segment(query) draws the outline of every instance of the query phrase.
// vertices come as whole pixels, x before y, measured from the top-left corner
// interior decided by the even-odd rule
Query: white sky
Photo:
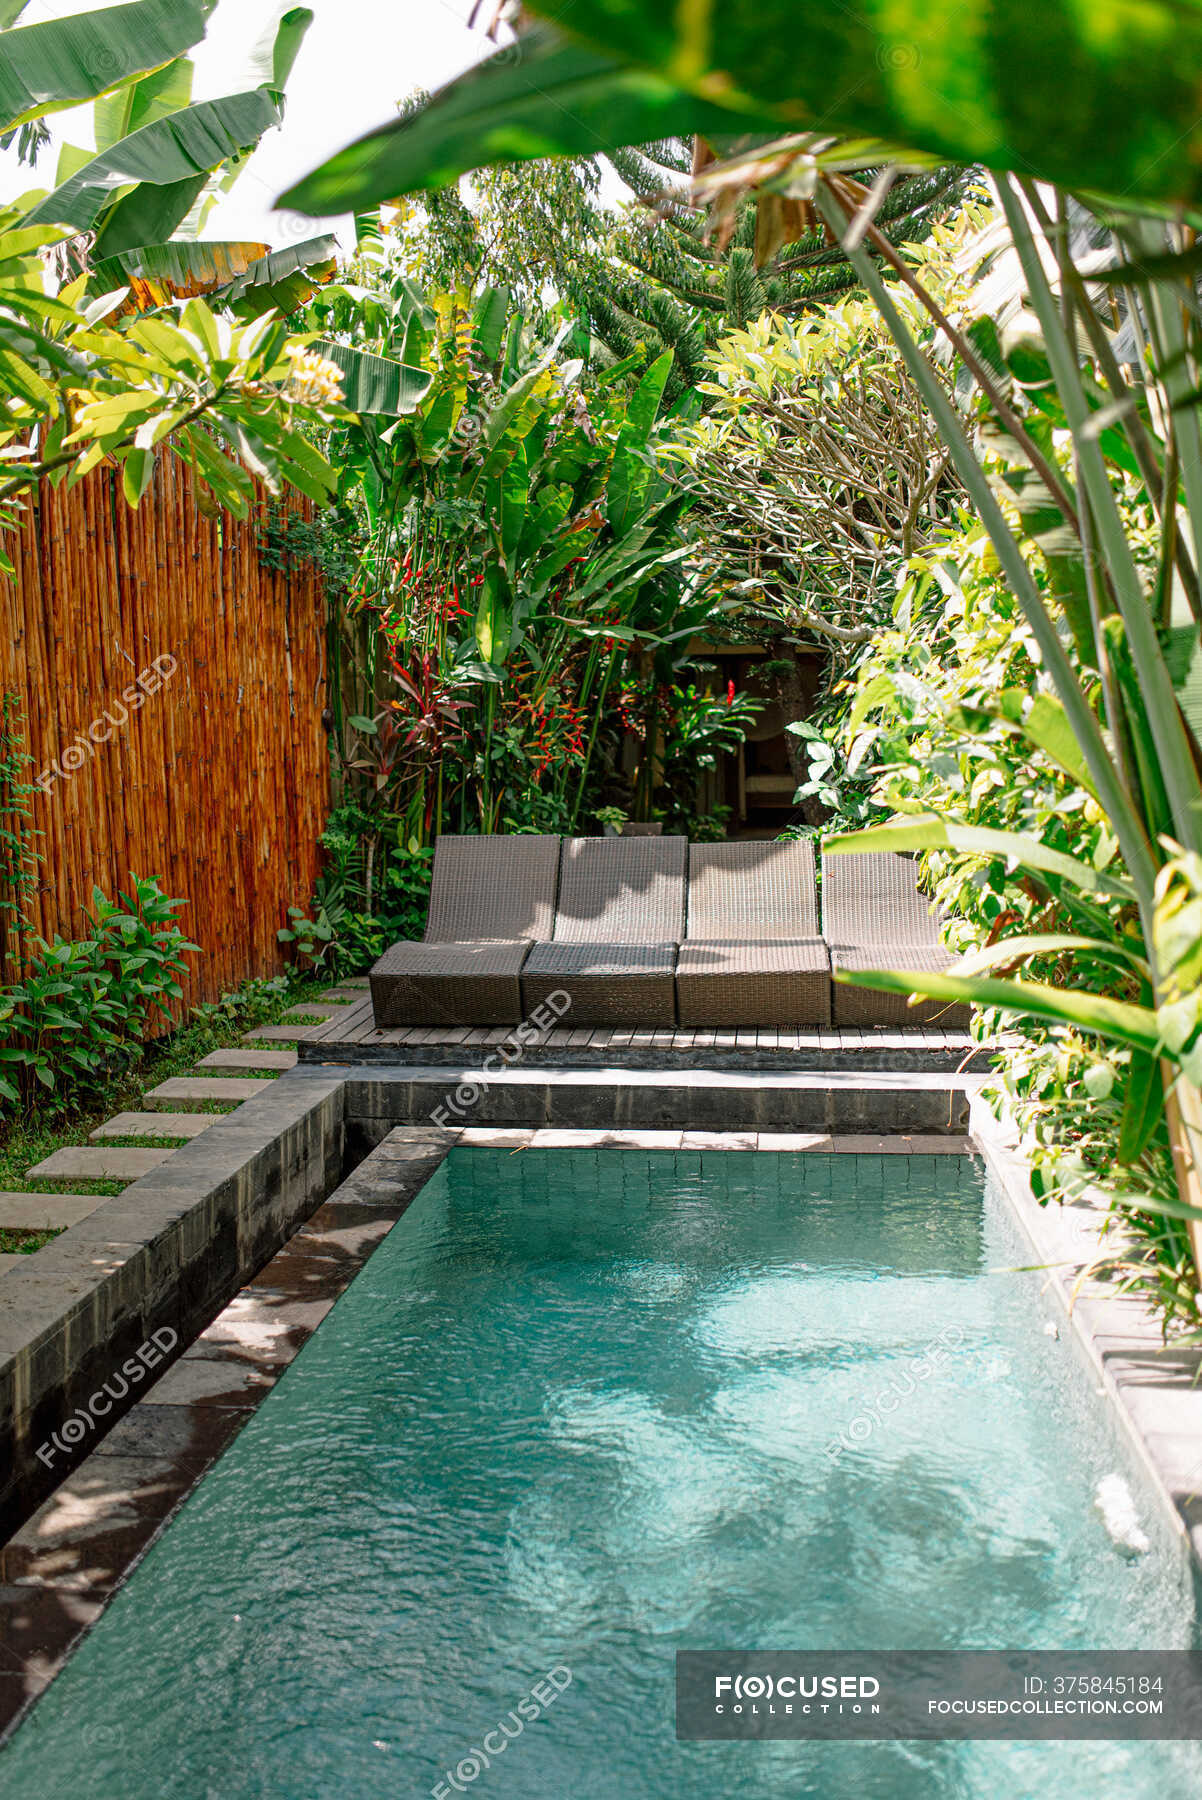
[[[274,247],[339,227],[336,221],[309,222],[272,212],[275,197],[332,152],[395,115],[396,104],[416,87],[434,89],[492,51],[482,31],[465,27],[472,0],[308,0],[315,16],[288,82],[286,115],[282,127],[268,134],[230,194],[223,197],[204,225],[204,237],[260,240]],[[273,18],[285,9],[277,0],[219,0],[204,43],[192,53],[196,68],[194,99],[210,99],[247,86],[243,58]],[[0,190],[6,198],[53,183],[58,143],[65,140],[91,148],[90,107],[50,116],[55,141],[34,170],[18,167],[14,151],[0,157]],[[82,11],[97,10],[106,0],[32,0],[18,22],[21,26]],[[340,231],[344,247],[351,248],[350,234]]]

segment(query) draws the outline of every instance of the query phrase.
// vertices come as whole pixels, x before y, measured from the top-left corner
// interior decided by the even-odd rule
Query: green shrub
[[[37,939],[23,979],[0,994],[0,1099],[12,1105],[25,1104],[40,1085],[65,1100],[81,1098],[138,1055],[156,1023],[170,1021],[169,1003],[183,996],[178,977],[187,970],[187,953],[200,950],[180,930],[177,916],[187,901],[165,897],[156,880],[131,876],[132,890],[110,901],[99,887],[93,889],[93,910],[85,915],[89,934],[78,941]]]

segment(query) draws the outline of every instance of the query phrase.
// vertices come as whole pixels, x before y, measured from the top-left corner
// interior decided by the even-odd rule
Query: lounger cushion
[[[426,940],[456,943],[540,941],[551,937],[558,880],[560,841],[556,836],[529,834],[460,835],[444,834],[436,842]]]
[[[689,856],[687,937],[712,942],[784,941],[797,942],[820,937],[813,848],[806,840],[752,841],[692,845]]]
[[[412,1025],[442,1026],[519,1024],[523,1016],[519,974],[530,947],[530,939],[510,942],[399,942],[386,951],[370,972],[370,988],[377,1027]]]
[[[826,1026],[830,1023],[830,965],[827,949],[820,939],[760,942],[688,940],[681,946],[676,973],[678,1017],[681,1028],[730,1027],[761,1027],[785,1029]]]
[[[571,1003],[561,1014],[561,1025],[568,1029],[592,1024],[631,1025],[672,1028],[675,1023],[674,973],[677,945],[666,943],[644,945],[555,942],[533,946],[522,973],[523,1006],[527,1016],[557,992],[567,995]]]
[[[895,1026],[902,1028],[929,1025],[955,1031],[967,1031],[971,1018],[971,1007],[939,1000],[922,1000],[911,1006],[904,995],[882,990],[847,985],[835,980],[832,989],[832,1014],[834,1027]],[[927,947],[898,943],[890,947],[882,944],[852,948],[832,946],[831,963],[836,976],[842,970],[884,969],[944,974],[957,959],[941,946]]]
[[[822,853],[822,934],[829,944],[840,946],[899,945],[939,946],[939,918],[933,903],[918,887],[919,864],[913,859],[894,852]]]
[[[678,941],[684,936],[685,893],[688,846],[685,837],[661,837],[564,839],[553,938],[556,942],[590,943],[602,946],[627,944],[655,946]]]

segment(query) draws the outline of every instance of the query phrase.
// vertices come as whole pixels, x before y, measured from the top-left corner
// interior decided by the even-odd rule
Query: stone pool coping
[[[971,1105],[970,1136],[1032,1248],[1035,1266],[1047,1271],[1045,1291],[1053,1299],[1098,1392],[1105,1397],[1130,1454],[1171,1533],[1191,1559],[1193,1577],[1202,1592],[1202,1348],[1165,1346],[1159,1322],[1135,1293],[1118,1293],[1107,1281],[1087,1279],[1085,1272],[1119,1248],[1106,1234],[1110,1216],[1103,1196],[1086,1192],[1078,1203],[1040,1205],[1031,1188],[1029,1166],[1018,1150],[1017,1133],[978,1097]]]
[[[889,1135],[650,1128],[394,1126],[311,1214],[280,1234],[274,1255],[198,1335],[0,1551],[0,1739],[14,1728],[200,1480],[227,1447],[451,1149],[458,1145],[504,1148],[634,1148],[721,1153],[767,1151],[873,1155],[981,1154],[1034,1250],[1080,1350],[1178,1540],[1202,1568],[1202,1428],[1201,1353],[1164,1350],[1156,1324],[1136,1299],[1099,1292],[1073,1297],[1080,1267],[1097,1259],[1102,1219],[1096,1207],[1040,1208],[1012,1138],[979,1101],[973,1101],[971,1137],[944,1134]],[[293,1128],[332,1098],[306,1077],[306,1106],[293,1116]],[[265,1121],[244,1123],[249,1142]]]

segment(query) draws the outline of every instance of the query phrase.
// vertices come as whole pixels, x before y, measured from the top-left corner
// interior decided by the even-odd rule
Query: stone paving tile
[[[79,1635],[100,1615],[102,1599],[57,1586],[0,1586],[0,1731],[14,1719],[26,1704],[44,1690]]]
[[[458,1140],[459,1146],[492,1147],[518,1149],[528,1146],[533,1141],[534,1127],[502,1127],[480,1126],[463,1128]]]
[[[360,1264],[390,1231],[403,1209],[391,1204],[364,1205],[327,1202],[301,1229],[291,1242],[298,1250],[302,1247],[328,1259],[347,1259]]]
[[[144,1097],[147,1106],[158,1110],[187,1109],[211,1101],[243,1102],[276,1085],[272,1078],[228,1077],[176,1077],[166,1080],[147,1092]]]
[[[282,1296],[275,1291],[269,1292],[253,1287],[240,1293],[198,1337],[183,1359],[245,1362],[257,1368],[280,1369],[286,1366],[332,1308],[335,1296],[325,1298]],[[328,1273],[329,1262],[297,1257],[289,1260],[299,1263],[313,1262]]]
[[[694,1130],[685,1130],[681,1137],[681,1149],[686,1150],[756,1150],[758,1134],[753,1131],[718,1132]]]
[[[225,1048],[213,1051],[196,1063],[194,1068],[213,1070],[264,1069],[285,1071],[297,1066],[297,1051],[287,1050]]]
[[[917,1155],[971,1155],[974,1150],[968,1137],[952,1135],[947,1136],[914,1134],[909,1137],[911,1152]]]
[[[817,1134],[774,1132],[758,1132],[756,1136],[756,1148],[763,1151],[828,1153],[833,1149],[834,1141],[829,1135]]]
[[[62,1148],[26,1171],[27,1178],[64,1179],[78,1178],[123,1180],[131,1182],[159,1167],[175,1153],[169,1148],[131,1148],[76,1146]]]
[[[251,1415],[251,1409],[202,1405],[166,1405],[144,1400],[134,1405],[98,1445],[93,1455],[168,1459],[180,1467],[199,1472],[216,1460]]]
[[[292,1043],[305,1037],[307,1028],[296,1026],[285,1026],[276,1025],[257,1027],[244,1034],[241,1043],[282,1041]]]
[[[678,1129],[609,1129],[602,1127],[593,1129],[559,1128],[536,1129],[531,1140],[531,1148],[538,1149],[577,1147],[616,1147],[672,1150],[681,1147],[682,1132]]]
[[[222,1115],[190,1112],[144,1111],[123,1111],[89,1133],[89,1141],[95,1143],[111,1138],[135,1136],[172,1136],[190,1140],[200,1135],[219,1119]]]
[[[271,1296],[277,1303],[286,1302],[322,1303],[328,1308],[342,1294],[358,1272],[362,1260],[339,1259],[317,1252],[307,1255],[293,1240],[288,1249],[278,1254],[249,1284],[249,1291]]]
[[[25,1253],[0,1253],[0,1275],[2,1275],[25,1260]]]
[[[272,1371],[235,1363],[228,1359],[195,1355],[190,1351],[185,1353],[147,1395],[148,1402],[155,1404],[253,1408],[261,1396],[261,1391],[273,1385],[276,1377]]]
[[[0,1574],[7,1584],[39,1582],[95,1591],[110,1588],[191,1485],[187,1476],[169,1457],[111,1455],[89,1458],[63,1483],[0,1552]]]
[[[41,1230],[68,1228],[89,1216],[111,1196],[55,1193],[0,1192],[0,1227],[7,1229]]]
[[[848,1134],[835,1134],[832,1140],[832,1148],[835,1153],[883,1155],[892,1154],[911,1154],[913,1139],[898,1135],[886,1135]]]

